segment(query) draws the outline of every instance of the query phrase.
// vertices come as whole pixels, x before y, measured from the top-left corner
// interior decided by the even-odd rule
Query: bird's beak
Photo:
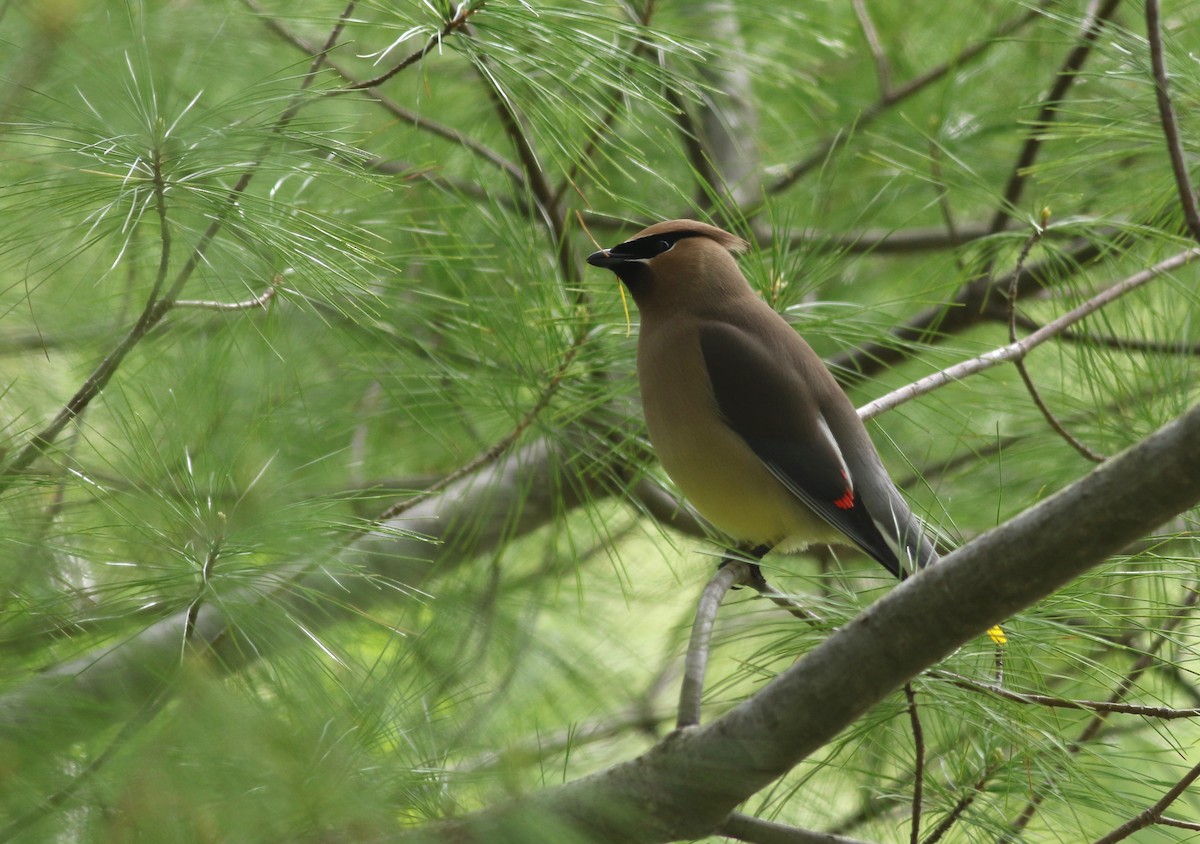
[[[611,268],[625,262],[626,259],[621,256],[612,254],[609,250],[602,249],[593,253],[587,257],[586,261],[591,265],[603,268]]]

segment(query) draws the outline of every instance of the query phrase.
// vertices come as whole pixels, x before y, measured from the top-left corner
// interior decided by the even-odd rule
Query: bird
[[[770,551],[795,552],[814,544],[851,544],[901,579],[938,560],[935,544],[890,477],[856,409],[820,358],[794,328],[753,290],[734,258],[749,247],[745,240],[718,227],[693,220],[670,220],[649,226],[621,244],[589,254],[587,263],[613,271],[632,297],[638,310],[637,372],[647,433],[661,464],[683,495],[707,521],[761,558]]]

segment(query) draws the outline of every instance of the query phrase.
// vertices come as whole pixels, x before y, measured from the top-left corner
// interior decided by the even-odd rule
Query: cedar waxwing
[[[686,219],[654,224],[623,243],[588,256],[589,264],[613,270],[630,292],[641,314],[637,368],[649,437],[667,473],[699,512],[720,530],[759,549],[799,550],[813,543],[853,543],[898,577],[938,560],[933,544],[889,477],[853,405],[814,351],[779,314],[754,293],[732,256],[748,247],[744,240],[713,226]]]

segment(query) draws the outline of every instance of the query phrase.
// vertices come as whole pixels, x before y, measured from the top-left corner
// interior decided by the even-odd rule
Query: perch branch
[[[680,729],[699,725],[705,674],[708,661],[710,643],[717,612],[725,595],[732,587],[750,582],[751,572],[750,564],[739,561],[729,561],[720,567],[703,591],[696,612],[686,657],[676,727]]]

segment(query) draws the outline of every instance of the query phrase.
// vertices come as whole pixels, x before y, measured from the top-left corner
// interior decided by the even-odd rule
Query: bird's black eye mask
[[[648,264],[654,258],[672,249],[678,241],[684,238],[702,236],[699,232],[685,231],[668,232],[636,238],[622,243],[608,250],[600,250],[587,257],[587,262],[591,265],[612,270],[631,291],[635,291],[635,297],[649,285],[651,276]]]
[[[696,233],[683,231],[658,234],[629,240],[614,247],[609,251],[611,255],[625,260],[638,261],[649,260],[673,248],[678,241],[685,238],[700,236]]]

